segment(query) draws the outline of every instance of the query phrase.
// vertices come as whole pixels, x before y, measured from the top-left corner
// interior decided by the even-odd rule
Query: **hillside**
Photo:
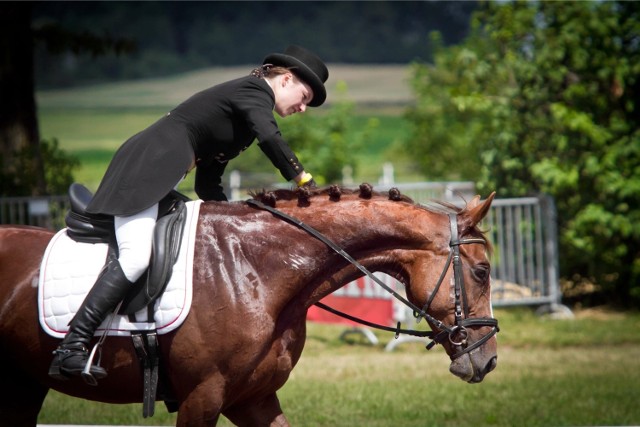
[[[70,89],[41,91],[37,92],[37,100],[40,108],[171,108],[198,91],[214,85],[249,73],[252,65],[242,66],[207,68],[170,77],[101,84]],[[359,65],[329,64],[330,76],[326,84],[328,92],[328,104],[338,99],[337,86],[340,81],[347,84],[347,99],[354,101],[360,106],[373,106],[378,107],[407,105],[412,100],[408,83],[409,73],[409,65]]]

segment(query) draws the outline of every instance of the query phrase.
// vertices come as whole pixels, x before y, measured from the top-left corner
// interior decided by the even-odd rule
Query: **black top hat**
[[[310,86],[313,92],[313,99],[308,105],[311,107],[316,107],[322,105],[326,98],[326,91],[324,84],[328,78],[328,69],[320,58],[313,53],[299,46],[292,45],[287,48],[283,54],[279,53],[274,53],[269,55],[264,59],[263,64],[272,64],[275,66],[282,66],[290,69],[300,78]]]

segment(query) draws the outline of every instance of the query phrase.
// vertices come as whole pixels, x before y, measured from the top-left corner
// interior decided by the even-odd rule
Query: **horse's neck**
[[[278,208],[314,228],[346,250],[352,249],[357,250],[364,248],[381,250],[390,245],[410,246],[423,244],[427,240],[431,240],[431,227],[423,219],[437,215],[404,202],[395,202],[387,200],[364,200],[356,199],[337,202],[316,202],[307,207],[297,207],[291,203]]]
[[[203,207],[204,216],[201,220],[209,249],[206,264],[217,257],[220,261],[216,268],[225,269],[221,276],[230,277],[236,292],[241,292],[247,277],[255,277],[270,290],[259,297],[272,301],[276,306],[283,306],[294,300],[301,306],[307,305],[344,284],[355,273],[354,268],[318,239],[295,225],[271,213],[234,203],[228,204],[217,204]],[[395,249],[402,248],[414,249],[425,244],[425,232],[429,227],[424,220],[429,217],[409,203],[378,200],[347,199],[336,202],[312,199],[308,207],[298,207],[296,201],[278,201],[275,208],[312,227],[369,268],[378,270],[382,263],[393,264],[393,253]]]
[[[356,199],[336,202],[312,200],[308,207],[298,207],[292,202],[280,204],[277,208],[316,230],[348,254],[370,269],[386,272],[396,261],[391,253],[398,249],[414,249],[424,245],[435,236],[428,237],[432,227],[428,227],[423,221],[435,214],[420,210],[408,203],[385,200],[366,200]],[[309,269],[310,275],[299,286],[312,288],[306,290],[309,300],[315,301],[345,284],[355,274],[355,268],[312,235],[308,234],[299,239],[297,252],[292,255],[303,254],[313,267]],[[295,227],[287,223],[285,228]]]

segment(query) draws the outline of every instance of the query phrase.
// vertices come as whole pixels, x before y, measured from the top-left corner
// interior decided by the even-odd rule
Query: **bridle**
[[[428,350],[437,343],[443,343],[447,338],[451,345],[459,351],[450,357],[453,360],[481,346],[499,331],[497,319],[484,317],[470,318],[460,254],[460,246],[464,244],[481,244],[486,245],[486,241],[481,238],[460,239],[458,235],[457,218],[456,213],[449,213],[449,219],[451,232],[450,251],[443,270],[435,287],[421,311],[414,311],[414,316],[419,320],[424,317],[441,331],[433,337],[433,341],[427,346]],[[448,326],[430,316],[425,316],[430,305],[438,292],[441,285],[452,262],[454,270],[454,288],[455,322],[453,326]],[[476,327],[479,326],[490,326],[492,329],[480,339],[469,346],[467,341],[468,333],[467,327]]]
[[[401,334],[432,338],[432,341],[425,347],[429,350],[437,344],[441,344],[447,341],[456,349],[456,353],[449,357],[453,360],[481,346],[499,331],[498,319],[485,317],[470,318],[460,255],[460,245],[467,244],[481,244],[486,245],[486,241],[481,238],[460,239],[458,235],[457,216],[454,212],[449,214],[451,232],[450,251],[443,270],[430,296],[422,309],[412,303],[383,282],[336,244],[314,228],[285,213],[254,199],[245,201],[250,205],[270,212],[280,218],[299,227],[325,244],[348,261],[376,283],[409,308],[413,310],[414,315],[419,321],[423,318],[440,332],[401,329],[400,321],[395,329],[366,321],[337,310],[319,302],[314,304],[332,313],[367,326],[396,333],[396,338]],[[450,327],[426,312],[436,296],[449,268],[453,262],[454,274],[455,324]],[[480,327],[489,325],[492,329],[480,339],[470,345],[468,343],[468,327]]]

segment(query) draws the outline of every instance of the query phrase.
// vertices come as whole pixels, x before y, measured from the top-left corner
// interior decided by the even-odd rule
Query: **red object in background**
[[[361,319],[386,326],[391,326],[395,324],[392,296],[380,286],[367,276],[351,282],[327,297],[323,298],[321,302],[332,308]],[[351,325],[360,325],[352,321],[333,314],[317,306],[312,306],[308,311],[307,319],[311,321]],[[380,273],[374,275],[387,285],[397,289],[396,280],[387,275]]]

